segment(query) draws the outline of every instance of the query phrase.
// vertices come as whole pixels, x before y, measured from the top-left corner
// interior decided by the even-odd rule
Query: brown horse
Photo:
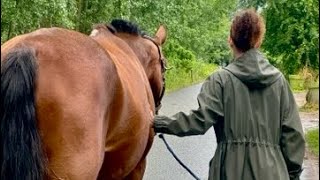
[[[99,25],[95,27],[90,36],[62,28],[50,28],[40,29],[31,33],[15,37],[1,46],[1,157],[1,179],[25,179],[29,180],[48,179],[73,179],[77,180],[106,179],[142,179],[146,164],[146,156],[152,144],[154,134],[151,125],[155,111],[159,105],[164,92],[164,78],[165,62],[160,47],[166,39],[166,32],[164,27],[160,26],[154,38],[147,36],[138,29],[136,25],[123,20],[114,20],[110,25]]]

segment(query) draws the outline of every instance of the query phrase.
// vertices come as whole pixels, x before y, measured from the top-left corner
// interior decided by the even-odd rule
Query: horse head
[[[143,67],[149,81],[150,86],[153,94],[155,105],[156,115],[161,106],[161,101],[165,91],[165,79],[164,75],[166,70],[166,60],[161,50],[161,47],[164,43],[166,39],[166,31],[165,27],[161,25],[154,36],[149,36],[144,32],[139,29],[138,26],[130,22],[123,20],[116,19],[109,24],[105,25],[109,31],[127,43],[131,48],[136,55],[140,62]],[[94,35],[95,31],[92,31],[91,35]]]

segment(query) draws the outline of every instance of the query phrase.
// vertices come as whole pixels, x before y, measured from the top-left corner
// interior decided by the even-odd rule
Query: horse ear
[[[166,32],[166,30],[164,26],[162,24],[158,29],[155,35],[155,39],[154,37],[155,42],[159,45],[162,45],[166,40],[166,35],[167,37]]]

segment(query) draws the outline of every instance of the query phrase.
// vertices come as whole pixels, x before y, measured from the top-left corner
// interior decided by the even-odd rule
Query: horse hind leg
[[[45,96],[39,91],[38,97],[42,99],[39,101],[38,116],[40,120],[39,127],[43,133],[43,140],[48,158],[48,163],[49,179],[78,180],[87,180],[96,179],[104,157],[104,134],[103,125],[104,119],[101,114],[104,114],[100,106],[93,103],[88,99],[81,99],[70,96],[69,101],[62,101],[66,98],[58,96],[55,98]],[[47,115],[49,111],[51,115]],[[53,91],[51,94],[54,95]]]
[[[131,171],[129,175],[124,178],[124,180],[142,180],[143,178],[144,173],[146,168],[146,158],[145,158],[141,160],[137,165],[133,171]]]
[[[155,133],[154,132],[152,128],[150,128],[149,137],[146,149],[145,150],[144,154],[141,160],[133,170],[133,171],[130,172],[129,175],[125,177],[125,180],[142,180],[145,172],[146,166],[146,157],[150,150],[153,142]]]

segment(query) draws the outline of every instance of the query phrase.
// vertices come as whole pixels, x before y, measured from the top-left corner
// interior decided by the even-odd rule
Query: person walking
[[[289,85],[284,76],[278,69],[271,65],[259,49],[264,37],[265,27],[263,18],[253,9],[246,9],[237,13],[232,22],[228,41],[234,56],[233,61],[226,67],[215,72],[204,82],[197,98],[199,106],[198,110],[193,110],[188,114],[179,112],[171,117],[161,116],[155,116],[153,127],[156,133],[162,133],[180,136],[200,135],[205,133],[210,127],[214,128],[218,145],[213,158],[210,162],[209,180],[273,180],[298,179],[302,171],[302,166],[305,149],[305,139],[295,99]]]

